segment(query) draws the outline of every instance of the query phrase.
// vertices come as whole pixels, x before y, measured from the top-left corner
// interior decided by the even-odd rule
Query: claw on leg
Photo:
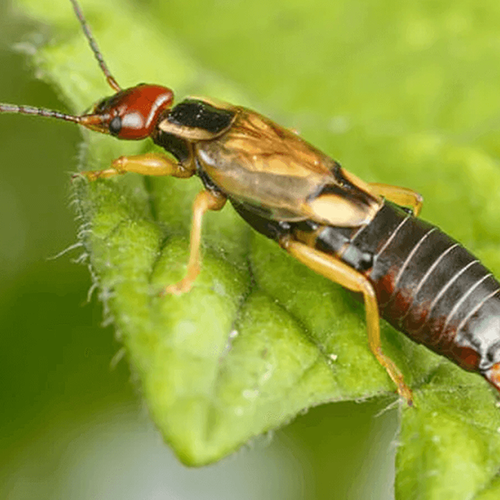
[[[107,170],[93,171],[83,171],[79,173],[72,176],[72,179],[79,178],[77,177],[83,176],[87,178],[88,180],[92,182],[98,179],[103,178],[107,178],[115,176],[125,172],[119,172],[114,169],[105,169]]]
[[[192,287],[195,280],[199,274],[200,270],[199,266],[188,269],[188,274],[180,281],[174,284],[168,286],[163,289],[161,293],[162,296],[169,294],[176,295],[181,295],[190,291]]]

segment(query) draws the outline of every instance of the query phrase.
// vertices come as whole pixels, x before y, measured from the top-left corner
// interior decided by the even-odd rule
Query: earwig
[[[448,358],[465,370],[478,372],[500,392],[500,284],[482,264],[458,243],[436,227],[418,218],[423,202],[422,197],[413,190],[384,184],[364,182],[294,133],[252,110],[228,104],[216,104],[207,99],[186,99],[175,105],[173,91],[165,86],[143,84],[123,90],[110,72],[76,0],[70,0],[92,51],[108,83],[115,93],[97,103],[88,114],[74,115],[36,107],[0,104],[0,112],[42,116],[73,122],[89,129],[127,140],[150,139],[170,155],[151,153],[117,158],[106,170],[81,172],[90,182],[132,172],[146,175],[185,178],[198,175],[204,187],[194,200],[190,242],[190,255],[185,276],[180,282],[165,287],[164,294],[188,293],[199,274],[201,265],[200,250],[202,223],[205,212],[221,210],[229,200],[238,214],[258,232],[275,241],[288,253],[319,274],[361,295],[365,305],[369,347],[396,385],[399,394],[411,406],[412,394],[396,364],[383,352],[380,337],[380,316],[413,340]]]

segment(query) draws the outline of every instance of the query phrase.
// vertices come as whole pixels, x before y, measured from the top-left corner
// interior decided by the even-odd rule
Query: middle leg
[[[210,192],[205,190],[200,192],[196,198],[193,207],[193,214],[190,238],[190,255],[185,276],[180,282],[168,286],[164,289],[162,294],[172,294],[179,295],[188,292],[191,288],[193,283],[200,271],[200,252],[201,238],[202,222],[204,214],[208,211],[217,211],[222,209],[228,199],[223,195]]]

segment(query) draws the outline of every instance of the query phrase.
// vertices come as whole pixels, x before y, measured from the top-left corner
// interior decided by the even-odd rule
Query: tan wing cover
[[[218,187],[232,199],[268,213],[271,218],[293,221],[307,219],[313,219],[320,223],[342,226],[358,226],[370,221],[382,201],[370,194],[368,186],[357,178],[343,171],[336,162],[291,131],[252,111],[242,108],[234,108],[238,115],[231,128],[222,136],[210,141],[201,141],[194,144],[196,155],[203,165],[203,169]]]

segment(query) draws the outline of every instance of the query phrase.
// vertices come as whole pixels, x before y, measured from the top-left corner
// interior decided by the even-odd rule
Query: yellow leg
[[[285,250],[298,260],[316,272],[352,291],[361,292],[364,298],[369,344],[371,351],[379,362],[386,370],[388,374],[397,386],[398,394],[404,398],[409,406],[413,404],[411,391],[404,381],[403,375],[393,361],[383,353],[380,336],[380,322],[377,299],[373,287],[366,277],[338,259],[323,253],[296,241],[286,241],[281,244]]]
[[[135,172],[143,175],[162,176],[171,176],[181,178],[191,177],[195,172],[185,168],[172,159],[157,153],[148,153],[144,154],[131,156],[123,156],[116,159],[112,162],[110,169],[98,171],[85,171],[78,175],[84,175],[91,181],[101,178],[107,178],[124,174],[128,172]]]
[[[201,191],[196,198],[193,207],[193,214],[190,239],[190,254],[185,277],[179,282],[173,285],[168,286],[164,289],[163,294],[175,294],[177,295],[188,292],[191,288],[193,283],[200,271],[200,250],[202,222],[204,214],[208,211],[217,211],[222,209],[228,199],[222,195],[217,195],[207,191]]]
[[[398,205],[403,206],[407,206],[411,208],[415,216],[418,216],[421,210],[423,203],[423,197],[417,192],[410,189],[391,185],[376,183],[370,183],[369,186],[371,192],[379,196],[381,196]]]

